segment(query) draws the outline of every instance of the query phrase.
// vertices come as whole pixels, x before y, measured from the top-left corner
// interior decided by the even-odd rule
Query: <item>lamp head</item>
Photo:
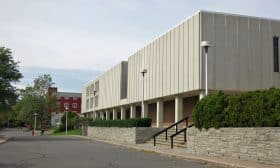
[[[201,43],[201,47],[207,48],[212,46],[212,44],[208,41],[202,41]]]
[[[141,73],[144,75],[146,72],[147,74],[147,69],[143,68],[140,72]]]

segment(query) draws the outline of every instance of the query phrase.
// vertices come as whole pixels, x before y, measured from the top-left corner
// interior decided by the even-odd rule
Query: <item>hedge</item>
[[[196,128],[205,128],[207,129],[212,127],[216,128],[225,127],[280,127],[280,89],[271,88],[271,89],[266,90],[245,92],[239,95],[227,95],[220,91],[220,92],[212,94],[204,98],[198,102],[193,112],[193,118]]]
[[[101,119],[95,120],[89,123],[90,126],[103,127],[150,127],[151,125],[152,120],[149,118],[143,118],[139,119],[135,119],[119,120],[99,120]]]

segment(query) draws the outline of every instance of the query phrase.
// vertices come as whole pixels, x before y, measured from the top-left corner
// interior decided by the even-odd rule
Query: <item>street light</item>
[[[66,132],[65,132],[67,136],[67,132],[68,128],[67,129],[68,125],[68,115],[69,105],[67,104],[65,104],[66,118],[66,123],[65,121],[66,127]]]
[[[208,41],[202,41],[201,43],[201,47],[203,47],[205,51],[205,96],[209,95],[208,94],[208,81],[207,83],[208,77],[207,63],[208,49],[212,46],[211,43]]]
[[[95,107],[96,102],[95,104],[96,101],[95,99],[96,99],[95,95],[96,97],[96,92],[98,91],[94,90],[93,92],[94,102],[92,102],[94,109]],[[96,119],[95,116],[94,111],[92,114],[92,120]]]
[[[143,80],[142,89],[142,106],[141,108],[142,114],[141,113],[143,119],[145,117],[144,114],[144,77],[146,72],[147,74],[147,69],[143,68],[140,72],[142,75],[143,79],[142,82]]]
[[[33,130],[34,128],[34,133],[35,133],[37,121],[37,115],[39,114],[35,113],[34,114],[34,118],[35,116],[34,123],[34,127]]]

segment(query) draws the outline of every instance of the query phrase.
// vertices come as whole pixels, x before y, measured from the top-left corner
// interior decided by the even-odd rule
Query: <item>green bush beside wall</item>
[[[205,128],[207,129],[212,127],[216,128],[225,127],[276,127],[280,126],[280,89],[271,88],[267,90],[246,92],[239,95],[226,95],[222,92],[215,93],[208,96],[199,101],[196,106],[193,112],[193,116],[194,122],[196,127],[201,128]]]
[[[151,125],[152,120],[149,118],[143,118],[141,119],[137,119],[119,120],[95,120],[89,123],[90,126],[103,127],[150,127]]]

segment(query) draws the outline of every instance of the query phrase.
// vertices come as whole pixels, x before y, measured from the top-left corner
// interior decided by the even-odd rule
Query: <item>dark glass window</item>
[[[279,72],[279,37],[273,37],[273,49],[274,63],[274,72]]]

